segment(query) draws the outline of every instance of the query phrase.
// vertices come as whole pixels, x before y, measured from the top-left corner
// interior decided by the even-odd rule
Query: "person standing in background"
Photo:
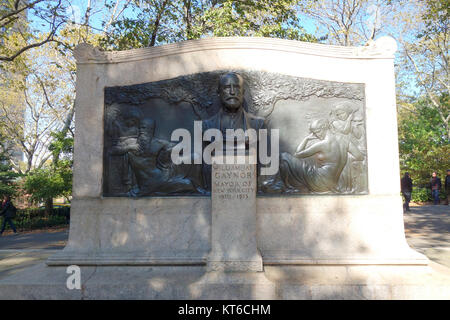
[[[430,185],[432,196],[434,203],[434,205],[438,205],[440,202],[439,198],[439,194],[441,187],[441,181],[436,172],[432,172],[432,177],[430,181]]]
[[[406,172],[401,180],[401,191],[404,197],[405,201],[404,206],[404,210],[406,211],[410,211],[409,204],[409,203],[411,199],[412,191],[413,183],[412,185],[412,180],[408,172]]]
[[[0,235],[4,232],[6,225],[6,223],[10,223],[9,224],[15,234],[17,234],[17,231],[13,222],[12,219],[15,215],[16,209],[12,203],[11,200],[10,196],[5,196],[3,201],[1,210],[0,215],[4,215],[3,223],[1,228]]]

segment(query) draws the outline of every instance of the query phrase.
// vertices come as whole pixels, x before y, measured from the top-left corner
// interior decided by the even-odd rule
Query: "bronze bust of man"
[[[205,131],[209,129],[217,129],[221,131],[225,139],[226,137],[226,129],[242,129],[244,130],[253,129],[257,130],[262,128],[264,124],[264,119],[250,114],[244,110],[244,79],[238,73],[232,72],[221,75],[219,80],[218,93],[221,101],[222,107],[217,114],[208,119],[203,122],[203,128]]]
[[[242,76],[234,72],[230,72],[219,76],[218,93],[221,103],[221,108],[218,113],[203,122],[203,130],[213,129],[217,129],[221,131],[223,139],[223,147],[227,148],[227,139],[226,130],[230,129],[234,130],[241,129],[245,131],[253,128],[256,132],[264,127],[264,118],[257,117],[247,112],[244,108],[244,80]],[[211,166],[205,164],[203,167],[203,176],[206,189],[210,191],[211,185]],[[245,147],[248,151],[248,137],[245,137]],[[232,143],[235,150],[238,143]],[[234,136],[231,138],[234,140]]]

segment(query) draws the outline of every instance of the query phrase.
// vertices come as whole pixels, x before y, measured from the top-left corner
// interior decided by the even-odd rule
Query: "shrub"
[[[414,202],[424,202],[431,201],[431,193],[429,189],[423,188],[413,188],[411,200]]]
[[[16,216],[13,220],[18,230],[30,230],[43,228],[56,226],[60,226],[69,224],[70,218],[70,207],[62,207],[60,208],[54,208],[49,216],[45,216],[45,208],[22,209],[18,210]],[[6,226],[9,228],[9,225]]]

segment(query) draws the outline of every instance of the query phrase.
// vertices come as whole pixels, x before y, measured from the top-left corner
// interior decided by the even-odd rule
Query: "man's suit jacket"
[[[265,118],[255,116],[249,113],[242,109],[243,114],[244,118],[244,130],[252,129],[256,130],[257,138],[258,136],[258,130],[265,128]],[[221,118],[223,112],[222,108],[217,114],[208,119],[203,121],[203,131],[210,129],[216,129],[220,130]],[[211,166],[204,163],[202,168],[203,176],[203,181],[205,189],[211,191]],[[258,142],[259,145],[259,139]]]
[[[244,130],[250,129],[251,128],[256,130],[257,131],[263,128],[265,119],[260,117],[255,116],[249,113],[244,110],[242,110],[244,117]],[[220,111],[210,118],[208,119],[203,121],[203,130],[205,131],[209,129],[219,129],[220,131],[221,117],[224,111],[221,109]]]

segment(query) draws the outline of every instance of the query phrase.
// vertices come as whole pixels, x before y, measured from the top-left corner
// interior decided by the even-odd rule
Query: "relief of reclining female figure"
[[[364,161],[364,155],[357,147],[349,137],[343,134],[331,131],[329,121],[325,119],[319,119],[313,121],[310,126],[310,133],[299,145],[294,155],[285,152],[281,154],[280,161],[280,176],[286,188],[286,192],[296,192],[305,188],[314,193],[339,193],[338,186],[339,179],[350,154],[357,160]],[[309,141],[314,141],[312,145],[308,146]]]

